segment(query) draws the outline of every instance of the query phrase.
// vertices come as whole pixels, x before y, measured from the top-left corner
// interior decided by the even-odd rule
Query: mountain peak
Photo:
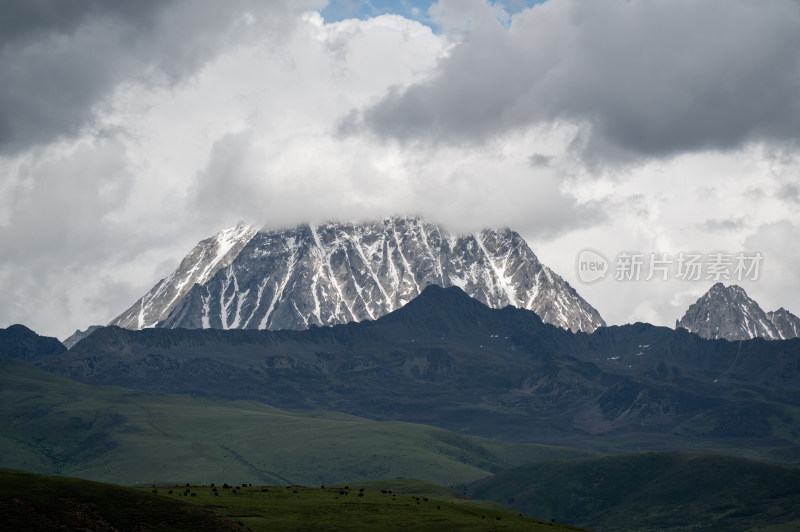
[[[767,312],[767,315],[775,326],[781,339],[787,339],[796,337],[800,337],[800,317],[793,314],[781,306],[777,311]]]
[[[450,323],[457,323],[462,324],[466,321],[479,321],[490,313],[491,309],[481,302],[471,297],[458,286],[444,287],[431,284],[424,288],[418,296],[402,307],[380,318],[381,323],[398,323],[430,325],[435,323],[435,328],[442,328],[443,324]]]
[[[708,298],[720,297],[732,299],[736,299],[745,298],[750,299],[745,290],[740,286],[733,284],[726,286],[721,282],[717,282],[709,289],[703,297]]]
[[[422,316],[432,309],[437,313],[467,313],[471,314],[482,313],[491,310],[487,305],[470,296],[458,286],[442,287],[438,285],[432,284],[425,287],[418,296],[402,307],[386,315],[386,318],[396,315],[412,314],[416,316]]]
[[[535,311],[545,322],[576,331],[592,331],[605,323],[600,316],[570,285],[540,262],[522,237],[509,228],[491,229],[456,235],[433,223],[414,217],[396,217],[369,222],[336,222],[300,225],[292,229],[252,231],[246,227],[203,241],[184,259],[177,271],[160,283],[112,324],[134,329],[154,326],[176,328],[305,329],[313,325],[320,326],[375,319],[396,310],[413,300],[429,285],[456,287],[493,309],[510,305]],[[221,240],[232,243],[222,261],[208,262],[223,255],[214,244]],[[210,274],[191,277],[200,270]]]
[[[800,331],[800,319],[787,311],[779,312],[765,313],[755,300],[749,297],[743,288],[735,284],[727,286],[721,283],[716,283],[708,291],[689,307],[683,317],[677,323],[677,327],[682,327],[703,337],[711,339],[724,338],[730,340],[744,340],[759,337],[767,339],[782,339],[796,337]]]

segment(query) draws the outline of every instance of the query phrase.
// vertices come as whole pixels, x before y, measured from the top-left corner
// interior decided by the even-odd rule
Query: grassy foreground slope
[[[301,484],[310,486],[384,478],[419,478],[445,486],[483,478],[512,464],[544,457],[569,456],[576,454],[550,447],[529,446],[509,448],[509,459],[503,456],[502,446],[428,426],[394,422],[378,422],[343,414],[288,411],[249,401],[217,400],[85,385],[50,375],[20,361],[0,361],[0,465],[43,473],[75,476],[127,485],[178,482],[206,483]]]
[[[174,488],[158,488],[158,493],[173,500],[187,500],[194,504],[208,508],[259,531],[288,530],[331,531],[377,531],[392,530],[415,531],[445,530],[462,531],[556,531],[577,530],[576,528],[526,517],[507,507],[492,502],[467,500],[456,493],[421,481],[393,480],[343,486],[310,488],[297,486],[265,487],[224,487],[197,486]]]
[[[585,459],[548,461],[512,468],[493,477],[467,485],[466,492],[470,497],[504,502],[524,513],[599,530],[749,530],[796,530],[800,529],[800,468],[783,466],[724,456],[693,453],[660,452],[632,454]]]
[[[245,527],[236,521],[203,508],[177,501],[170,501],[153,494],[132,489],[73,478],[51,477],[4,469],[0,469],[0,529],[8,531],[100,530],[217,531],[244,531]]]
[[[527,518],[499,505],[483,508],[474,501],[464,501],[445,494],[443,499],[350,488],[258,487],[219,488],[217,496],[210,487],[134,489],[78,479],[47,476],[0,468],[0,526],[4,531],[101,530],[197,531],[294,530],[336,531],[405,530],[481,530],[533,531],[540,530],[564,532],[575,528]]]

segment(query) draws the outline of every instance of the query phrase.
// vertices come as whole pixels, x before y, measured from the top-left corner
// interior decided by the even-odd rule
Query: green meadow
[[[278,486],[182,486],[134,489],[79,479],[38,475],[0,468],[0,524],[8,531],[47,531],[61,529],[106,530],[198,531],[290,530],[303,531],[374,531],[393,530],[416,531],[440,530],[479,531],[568,531],[576,528],[530,518],[495,503],[465,500],[454,493],[417,481],[388,481],[382,490],[353,486],[324,487]],[[430,497],[434,491],[439,497]]]
[[[125,523],[158,522],[151,530],[182,530],[225,529],[362,530],[516,530],[559,529],[550,519],[596,530],[645,530],[657,526],[665,530],[759,530],[782,532],[800,525],[800,468],[703,453],[626,453],[598,456],[563,447],[489,441],[419,424],[373,421],[345,414],[278,409],[260,403],[152,393],[113,387],[90,386],[50,375],[22,361],[1,361],[0,366],[0,466],[59,477],[4,471],[3,523],[26,523],[10,530],[50,530],[61,521],[74,528],[101,528],[107,523],[123,523],[117,529],[133,529]],[[114,484],[100,485],[64,477],[77,477]],[[140,513],[119,513],[123,507],[139,508]]]
[[[174,500],[186,500],[259,531],[286,530],[329,531],[376,530],[428,531],[433,530],[474,531],[497,530],[525,530],[529,531],[580,530],[576,528],[530,518],[497,503],[469,500],[453,492],[424,482],[395,480],[324,487],[283,486],[275,487],[251,486],[221,487],[199,486],[163,487],[155,488],[158,494]]]
[[[575,451],[555,447],[532,445],[506,446],[424,425],[396,422],[377,422],[345,414],[283,410],[252,401],[233,401],[135,391],[121,388],[89,386],[53,376],[19,361],[2,361],[0,371],[0,465],[42,473],[73,476],[125,485],[145,485],[171,483],[235,483],[312,486],[375,479],[418,478],[440,485],[452,485],[480,479],[513,465],[545,458],[581,456]]]

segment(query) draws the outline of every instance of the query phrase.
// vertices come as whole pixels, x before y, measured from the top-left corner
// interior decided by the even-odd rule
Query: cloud
[[[287,33],[301,11],[320,6],[321,1],[307,0],[300,2],[261,2],[246,0],[222,3],[209,0],[184,0],[124,2],[37,0],[15,0],[0,7],[0,94],[0,154],[18,153],[31,146],[75,135],[96,122],[98,108],[120,84],[139,83],[170,86],[185,80],[221,52],[262,32],[278,39]]]
[[[486,2],[442,0],[430,10],[441,15],[441,26],[455,34],[456,44],[428,78],[409,86],[394,86],[376,103],[351,116],[345,130],[362,127],[380,136],[408,142],[466,143],[477,144],[506,133],[542,123],[569,123],[581,126],[574,147],[587,160],[623,160],[627,158],[659,157],[694,151],[737,148],[752,141],[794,142],[800,129],[800,5],[793,0],[756,3],[745,0],[676,1],[672,2],[617,1],[602,3],[567,0],[542,4],[515,14],[507,25]]]
[[[737,218],[719,219],[715,218],[707,220],[701,224],[699,224],[699,228],[705,231],[716,232],[728,232],[741,230],[745,225],[745,221],[744,217],[735,217]]]
[[[15,164],[0,164],[0,171],[7,179],[10,175],[14,181],[6,181],[2,209],[7,215],[0,225],[0,284],[3,288],[3,304],[0,308],[0,320],[4,323],[22,322],[31,324],[67,322],[71,313],[82,306],[81,299],[91,294],[91,279],[101,273],[104,267],[133,259],[142,242],[109,216],[123,203],[131,188],[126,150],[118,139],[106,138],[55,147]]]
[[[800,186],[796,183],[784,183],[781,187],[779,194],[784,199],[795,203],[800,205]]]
[[[745,287],[749,295],[755,299],[767,312],[783,307],[796,314],[800,314],[800,300],[797,296],[800,292],[800,282],[796,274],[800,259],[800,250],[794,244],[800,235],[800,226],[796,218],[792,220],[786,219],[760,225],[757,229],[745,239],[745,244],[748,248],[761,252],[764,257],[759,279]]]
[[[0,20],[0,49],[12,43],[29,42],[44,38],[51,34],[72,34],[87,18],[101,16],[127,19],[135,24],[142,24],[152,17],[154,9],[164,3],[157,0],[143,0],[135,4],[120,2],[107,2],[100,0],[74,0],[69,2],[41,0],[7,0],[3,5],[3,16]]]

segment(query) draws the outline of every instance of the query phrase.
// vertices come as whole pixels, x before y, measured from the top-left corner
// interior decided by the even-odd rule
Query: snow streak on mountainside
[[[494,308],[512,305],[534,311],[546,322],[576,331],[591,331],[605,324],[598,312],[582,299],[568,283],[539,262],[524,240],[510,229],[489,230],[463,235],[447,234],[436,225],[414,218],[393,218],[374,223],[305,225],[290,230],[261,232],[252,237],[232,262],[221,268],[208,282],[196,284],[158,326],[170,328],[271,329],[303,329],[313,325],[329,325],[377,318],[402,306],[417,296],[428,285],[459,286],[469,295]],[[128,328],[150,326],[152,321],[142,320]],[[191,261],[187,258],[181,266],[186,269]]]
[[[139,329],[153,327],[168,316],[170,312],[183,298],[195,284],[204,284],[216,274],[220,269],[228,267],[255,234],[256,228],[240,224],[235,227],[221,231],[197,244],[182,261],[177,270],[161,281],[131,307],[108,324],[130,329]]]
[[[787,339],[800,336],[800,318],[782,308],[776,311],[767,313],[737,285],[725,286],[721,283],[716,283],[696,303],[692,304],[677,325],[706,338],[712,339],[723,338],[730,340],[745,340],[759,337],[767,339]]]

